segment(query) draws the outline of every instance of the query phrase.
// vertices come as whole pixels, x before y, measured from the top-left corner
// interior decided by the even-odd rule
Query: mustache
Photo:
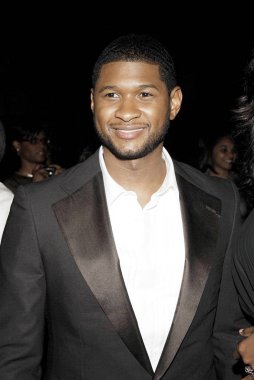
[[[126,130],[130,130],[143,129],[151,127],[149,123],[143,123],[131,122],[121,123],[117,122],[119,123],[109,123],[108,126],[112,129]]]
[[[132,122],[112,122],[107,124],[106,126],[110,127],[112,129],[120,129],[118,130],[124,129],[128,130],[143,129],[148,128],[152,125],[148,122],[146,123],[142,122],[142,123],[134,121],[130,121]],[[165,128],[168,132],[169,127],[170,129],[170,124],[171,124],[169,119],[167,119],[165,123]],[[96,130],[96,119],[94,115],[93,117],[93,124]]]

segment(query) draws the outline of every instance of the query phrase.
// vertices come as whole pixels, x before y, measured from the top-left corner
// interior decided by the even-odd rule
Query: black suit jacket
[[[186,255],[185,266],[181,290],[172,326],[155,374],[153,372],[123,280],[109,218],[101,170],[97,152],[86,161],[47,181],[18,188],[2,240],[0,270],[0,378],[6,380],[33,380],[42,378],[41,367],[46,368],[45,379],[57,380],[149,380],[189,378],[193,380],[225,378],[232,379],[232,355],[237,336],[237,324],[228,323],[225,317],[232,307],[226,298],[234,298],[233,289],[225,295],[223,290],[218,304],[218,298],[221,281],[228,282],[231,248],[234,232],[238,224],[238,196],[231,182],[211,178],[186,165],[174,162],[180,195],[185,237]],[[43,359],[45,326],[47,330],[47,357]],[[230,316],[239,318],[238,309]]]

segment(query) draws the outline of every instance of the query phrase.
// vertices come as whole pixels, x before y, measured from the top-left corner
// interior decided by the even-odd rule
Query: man
[[[0,234],[0,243],[1,241],[2,235],[8,215],[13,198],[13,194],[1,181],[0,184]],[[1,121],[0,122],[0,162],[1,162],[5,152],[5,134],[4,127]]]
[[[5,232],[1,251],[0,322],[0,377],[6,380],[41,379],[41,361],[48,379],[152,380],[190,378],[194,380],[234,378],[232,354],[238,334],[226,325],[227,313],[238,304],[228,305],[226,288],[233,234],[238,224],[238,196],[232,183],[208,177],[184,164],[173,162],[163,144],[171,120],[175,118],[181,106],[182,92],[176,81],[173,62],[169,54],[159,42],[148,36],[128,35],[113,41],[102,53],[94,66],[91,105],[96,129],[103,145],[94,155],[51,181],[19,188]],[[43,357],[43,339],[47,328],[47,358]],[[219,287],[224,289],[218,302]],[[222,275],[225,256],[225,269]]]

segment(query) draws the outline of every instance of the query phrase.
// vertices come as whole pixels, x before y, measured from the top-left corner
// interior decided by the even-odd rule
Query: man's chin
[[[101,138],[102,145],[106,147],[111,153],[119,159],[122,160],[134,160],[142,158],[146,156],[155,150],[164,140],[165,135],[161,135],[157,137],[159,138],[146,142],[148,143],[138,146],[128,146],[119,147],[114,144],[110,141]]]
[[[134,152],[123,152],[125,153],[116,151],[114,152],[112,152],[118,159],[123,160],[135,160],[141,158],[145,156],[145,154],[142,154]]]

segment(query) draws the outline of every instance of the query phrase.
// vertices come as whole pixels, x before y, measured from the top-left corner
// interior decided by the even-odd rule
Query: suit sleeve
[[[232,274],[232,257],[233,249],[236,243],[241,221],[238,198],[238,194],[236,191],[236,197],[235,208],[233,205],[234,213],[231,234],[231,236],[226,253],[223,267],[223,271],[216,317],[214,328],[214,339],[215,361],[218,379],[221,380],[232,380],[241,379],[243,367],[241,361],[235,359],[233,356],[237,343],[241,338],[239,334],[239,329],[250,325],[245,316],[240,306],[236,289],[234,285]]]
[[[20,187],[15,195],[13,203],[3,237],[0,252],[0,379],[9,380],[34,380],[41,379],[41,366],[43,347],[45,302],[45,278],[37,238],[36,231],[29,202],[25,194],[25,188]]]

